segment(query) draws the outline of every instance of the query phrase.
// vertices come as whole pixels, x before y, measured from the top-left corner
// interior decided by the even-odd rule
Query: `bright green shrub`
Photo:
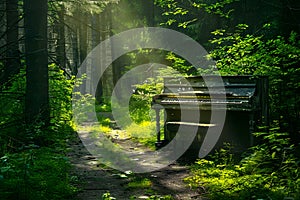
[[[137,85],[136,84],[136,89],[134,94],[131,97],[129,104],[129,109],[130,115],[133,121],[137,123],[140,123],[144,121],[150,121],[154,116],[154,112],[151,112],[151,107],[152,97],[156,94],[157,94],[161,93],[163,84],[159,81],[157,82],[153,79],[148,79],[148,82],[143,84]]]
[[[185,180],[188,185],[193,188],[205,188],[205,194],[211,199],[229,199],[233,200],[256,199],[269,199],[280,200],[285,198],[283,197],[290,197],[295,199],[299,199],[300,187],[299,183],[300,179],[300,169],[299,160],[296,159],[294,146],[289,144],[288,140],[284,137],[287,135],[276,131],[279,131],[275,129],[268,133],[261,133],[255,134],[259,137],[262,137],[263,143],[252,148],[250,154],[237,164],[233,162],[228,162],[229,152],[227,154],[225,149],[216,160],[208,160],[202,159],[197,161],[197,163],[191,167],[192,175],[186,178]]]

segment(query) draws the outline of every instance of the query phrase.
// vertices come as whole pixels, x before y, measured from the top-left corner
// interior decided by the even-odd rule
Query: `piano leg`
[[[163,145],[161,140],[160,125],[160,109],[155,109],[156,115],[156,128],[157,138],[157,142],[155,143],[156,149],[158,149],[162,147]]]
[[[254,138],[253,134],[255,130],[255,125],[254,116],[254,112],[251,112],[249,115],[249,128],[250,142],[250,146],[253,146],[254,144]]]
[[[168,143],[164,140],[161,140],[160,121],[160,109],[155,109],[156,115],[156,128],[157,138],[157,142],[155,144],[156,149],[159,149],[165,146]]]
[[[157,138],[157,142],[160,143],[161,141],[160,126],[160,112],[159,114],[160,110],[159,109],[155,109],[156,115],[156,128]]]

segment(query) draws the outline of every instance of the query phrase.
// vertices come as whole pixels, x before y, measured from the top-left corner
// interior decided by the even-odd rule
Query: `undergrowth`
[[[127,133],[133,140],[138,142],[150,148],[155,148],[156,136],[156,134],[155,127],[156,129],[155,122],[143,121],[143,122],[139,124],[133,123],[127,127],[125,129]]]
[[[300,169],[299,160],[296,158],[294,146],[289,144],[286,133],[281,133],[276,129],[272,129],[270,133],[256,133],[256,136],[262,138],[262,144],[252,147],[249,155],[243,158],[240,162],[236,163],[231,159],[232,156],[229,150],[223,149],[222,156],[217,159],[199,159],[191,168],[192,175],[184,179],[184,180],[190,187],[201,191],[202,195],[214,199],[228,199],[236,200],[253,199],[257,200],[270,199],[274,200],[291,199],[295,200],[300,198]]]
[[[0,87],[1,100],[0,121],[0,199],[14,199],[23,200],[27,199],[36,200],[71,199],[78,189],[74,186],[76,178],[70,176],[71,165],[66,156],[67,150],[67,141],[73,139],[74,135],[73,125],[71,121],[71,97],[74,81],[73,77],[69,79],[65,77],[64,72],[54,65],[49,66],[50,101],[51,115],[50,124],[46,126],[44,123],[37,118],[35,122],[31,124],[26,124],[24,120],[25,71],[24,69],[12,79],[12,83],[8,85]]]
[[[28,149],[18,153],[8,154],[0,158],[1,173],[0,178],[0,189],[1,199],[35,199],[39,200],[56,199],[66,199],[72,196],[77,191],[76,187],[72,186],[72,178],[69,174],[70,166],[67,157],[62,155],[58,150],[54,150],[51,148],[41,147],[43,148]]]

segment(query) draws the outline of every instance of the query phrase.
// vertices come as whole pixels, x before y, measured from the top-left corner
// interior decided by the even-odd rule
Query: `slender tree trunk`
[[[80,23],[80,30],[79,34],[80,38],[79,37],[80,43],[80,62],[82,63],[86,57],[87,55],[87,17],[88,19],[87,14],[83,13],[85,14],[82,14],[80,20],[81,20]]]
[[[110,98],[113,90],[113,67],[111,66],[106,69],[102,77],[103,97],[106,98]],[[102,41],[107,39],[111,36],[110,33],[111,35],[110,12],[111,6],[107,6],[105,11],[102,14],[103,17],[101,23],[102,27],[101,28],[101,39]],[[103,66],[107,66],[107,65],[111,64],[112,58],[112,51],[111,46],[107,46],[103,51],[101,55],[101,59],[103,60],[104,64]]]
[[[20,61],[19,48],[18,35],[19,37],[18,26],[19,17],[18,8],[18,0],[6,0],[6,39],[7,43],[6,56],[6,60],[3,72],[1,75],[0,81],[0,85],[4,84],[6,82],[10,79],[10,77],[16,74],[20,71]]]
[[[112,63],[113,82],[113,86],[117,86],[116,85],[121,76],[121,66],[119,65],[120,63],[116,61],[115,61],[113,62]],[[109,29],[109,35],[112,36],[113,34],[113,17],[113,7],[111,3],[109,7],[108,5],[108,13]],[[115,44],[114,44],[112,40],[111,48],[111,52],[113,57],[114,53]]]
[[[72,58],[73,60],[72,75],[75,75],[76,76],[78,72],[79,62],[79,58],[78,41],[78,29],[76,25],[74,28],[74,32],[70,33],[72,34],[71,43],[72,41],[72,54],[73,58]]]
[[[66,56],[65,39],[65,35],[64,14],[65,10],[63,6],[61,6],[61,8],[58,12],[58,16],[59,20],[57,26],[57,28],[58,38],[56,50],[57,56],[58,65],[59,64],[61,68],[65,69],[66,67]]]
[[[103,100],[104,96],[104,87],[106,83],[104,77],[107,76],[107,72],[106,74],[105,71],[98,83],[95,96],[96,96],[97,103],[101,104],[105,102]],[[106,26],[107,20],[105,11],[100,14],[100,22],[99,26],[100,36],[100,41],[104,41],[105,40],[107,35],[106,30],[107,32]],[[102,49],[102,50],[100,53],[101,58],[100,63],[101,61],[101,66],[105,66],[106,58],[106,49]]]
[[[87,55],[87,14],[85,13],[82,14],[78,16],[80,16],[79,35],[79,55],[80,65],[82,64],[85,59]],[[86,92],[86,82],[85,80],[81,86],[80,85],[80,90],[82,94],[85,94]],[[81,71],[83,75],[86,71]],[[83,69],[79,69],[82,70],[84,70]],[[87,68],[83,68],[85,69]]]
[[[48,9],[47,4],[47,0],[24,0],[24,14],[25,36],[25,47],[26,69],[26,96],[25,105],[26,123],[33,123],[38,119],[42,121],[46,125],[48,124],[50,116],[49,107],[49,97],[48,90],[49,92],[48,68],[47,35],[47,13]]]
[[[92,48],[96,48],[95,47],[100,44],[100,15],[98,14],[96,14],[92,16],[92,28],[93,26],[92,33]],[[99,105],[100,104],[102,100],[101,100],[103,93],[102,88],[102,84],[101,80],[98,79],[101,77],[97,77],[91,76],[96,79],[98,80],[91,80],[94,81],[99,81],[97,86],[95,95],[96,101]],[[93,74],[96,74],[96,71],[102,69],[96,69],[100,67],[100,63],[98,59],[92,59],[92,70]],[[94,55],[97,56],[99,55]]]

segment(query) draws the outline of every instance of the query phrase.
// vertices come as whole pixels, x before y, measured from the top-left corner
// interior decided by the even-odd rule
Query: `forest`
[[[300,21],[300,0],[90,0],[1,0],[0,5],[0,185],[0,199],[40,200],[71,199],[154,199],[158,200],[175,199],[300,200]],[[114,146],[121,147],[129,152],[135,149],[154,152],[157,136],[155,113],[151,105],[154,96],[161,93],[163,89],[163,76],[177,77],[178,73],[185,77],[218,73],[224,76],[250,75],[254,77],[268,76],[268,123],[256,127],[253,136],[258,141],[237,157],[234,153],[232,144],[227,144],[207,156],[183,164],[177,163],[170,165],[174,169],[184,167],[184,176],[175,175],[180,171],[158,169],[158,172],[137,173],[110,165],[112,160],[102,161],[86,152],[80,133],[91,133],[92,138],[104,138]],[[205,69],[195,68],[191,62],[175,52],[157,48],[143,48],[142,44],[131,40],[123,41],[128,46],[114,46],[112,38],[130,30],[138,30],[150,27],[169,29],[182,34],[201,45],[207,52],[207,57],[214,60],[215,66]],[[126,116],[122,113],[114,112],[124,102],[121,97],[124,92],[130,94]],[[164,176],[174,182],[180,182],[180,188],[171,190],[163,180]],[[88,127],[91,112],[96,113],[97,123]],[[155,62],[165,67],[145,68]],[[151,35],[143,34],[142,38],[151,42]],[[119,157],[118,152],[110,154],[105,151],[101,154]],[[99,74],[96,70],[98,65],[106,66]],[[120,94],[114,89],[118,87],[124,88]],[[159,44],[163,43],[164,38],[156,38]],[[100,43],[106,47],[98,49]]]

